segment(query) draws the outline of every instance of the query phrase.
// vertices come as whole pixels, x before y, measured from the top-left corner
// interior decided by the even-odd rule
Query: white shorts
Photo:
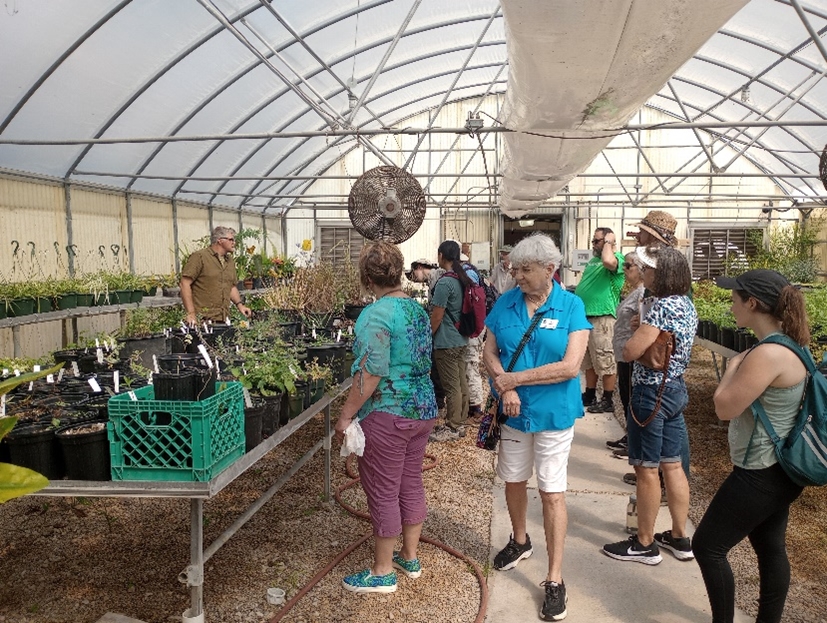
[[[567,486],[567,465],[574,434],[574,427],[564,430],[533,433],[525,433],[503,424],[501,431],[501,438],[498,451],[497,474],[504,482],[526,482],[532,475],[536,466],[538,486],[541,491],[548,493],[566,492]]]

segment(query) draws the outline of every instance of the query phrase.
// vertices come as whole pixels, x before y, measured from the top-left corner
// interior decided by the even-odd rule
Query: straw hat
[[[656,210],[651,210],[644,218],[641,222],[636,224],[641,229],[646,231],[651,234],[660,241],[671,246],[677,246],[677,241],[675,234],[677,223],[676,219],[670,214],[664,211]]]

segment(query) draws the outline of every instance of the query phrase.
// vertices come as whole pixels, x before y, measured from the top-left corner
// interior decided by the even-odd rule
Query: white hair
[[[517,242],[510,254],[510,259],[512,266],[517,267],[532,263],[538,263],[544,266],[554,265],[555,269],[560,267],[563,257],[552,238],[544,233],[537,232]]]

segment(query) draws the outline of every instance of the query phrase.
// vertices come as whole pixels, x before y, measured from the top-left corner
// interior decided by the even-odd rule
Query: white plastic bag
[[[354,453],[358,456],[362,456],[365,448],[365,437],[362,429],[357,419],[354,419],[344,432],[344,439],[341,447],[340,454],[343,458],[349,456],[349,454]]]

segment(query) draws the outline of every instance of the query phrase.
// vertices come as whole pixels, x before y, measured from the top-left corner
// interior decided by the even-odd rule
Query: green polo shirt
[[[608,315],[616,316],[616,309],[620,301],[620,293],[625,280],[623,273],[624,256],[616,251],[615,256],[619,262],[614,272],[607,270],[603,265],[601,257],[592,257],[585,267],[583,274],[575,292],[584,302],[587,317]]]
[[[215,321],[224,321],[228,316],[228,311],[230,304],[230,291],[237,282],[237,275],[234,261],[231,255],[226,255],[223,260],[208,246],[191,254],[182,270],[182,277],[188,277],[192,279],[192,291],[193,301],[196,313],[202,318]]]

